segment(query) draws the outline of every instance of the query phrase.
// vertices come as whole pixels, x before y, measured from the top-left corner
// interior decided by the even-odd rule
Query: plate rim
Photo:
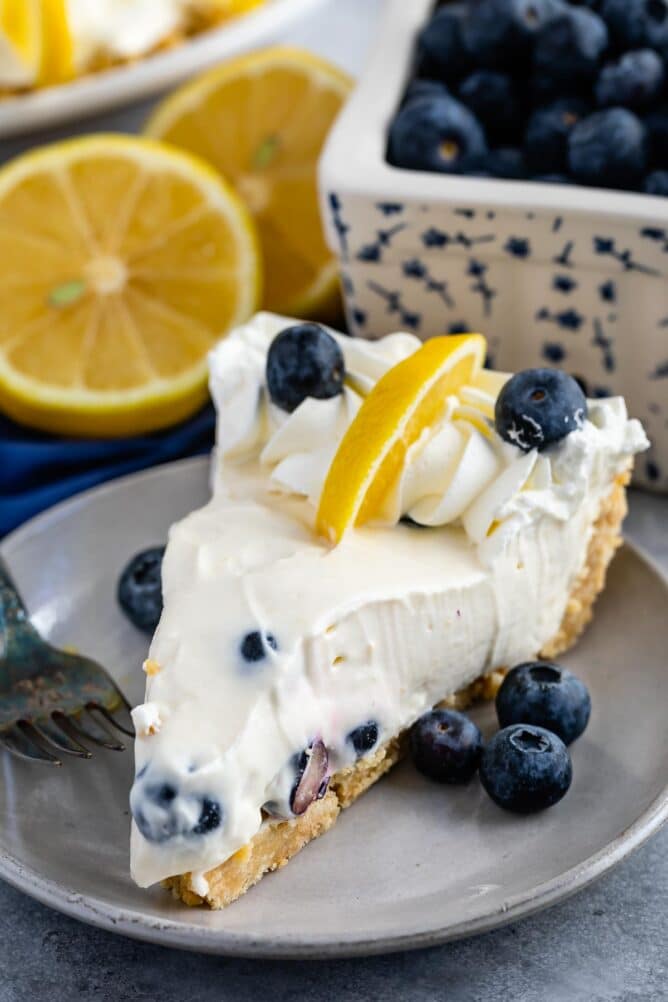
[[[158,52],[141,59],[77,78],[67,83],[4,98],[0,102],[0,139],[15,138],[86,120],[90,116],[137,104],[171,88],[222,60],[256,47],[270,43],[271,39],[297,20],[311,15],[328,0],[273,0],[268,4],[234,20],[196,35],[173,48]]]
[[[73,890],[65,883],[45,877],[4,849],[0,849],[0,878],[41,903],[71,917],[105,930],[155,944],[211,954],[268,959],[305,959],[354,957],[425,948],[483,933],[536,913],[573,895],[604,875],[639,848],[668,822],[668,782],[635,821],[604,846],[579,863],[538,886],[513,896],[491,913],[444,926],[366,939],[285,937],[270,939],[227,930],[213,930],[168,918],[153,918],[134,908],[125,908]],[[52,523],[98,495],[123,489],[127,482],[159,476],[182,467],[207,467],[207,456],[198,456],[167,463],[115,479],[82,492],[42,512],[6,536],[0,544],[0,553],[11,560],[11,552],[48,522]],[[668,598],[668,576],[644,550],[625,539],[624,547],[653,573]]]

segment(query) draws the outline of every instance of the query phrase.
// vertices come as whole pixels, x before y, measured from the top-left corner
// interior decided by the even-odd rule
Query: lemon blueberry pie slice
[[[135,709],[137,770],[132,792],[132,873],[142,887],[163,880],[186,903],[224,907],[334,823],[338,814],[394,764],[402,754],[402,734],[425,710],[446,699],[454,706],[494,692],[502,669],[539,654],[553,655],[571,645],[588,620],[615,546],[625,508],[624,489],[634,453],[647,446],[643,431],[619,399],[587,401],[574,381],[560,373],[533,369],[513,377],[484,370],[485,342],[479,334],[436,338],[426,343],[401,332],[370,343],[268,314],[260,314],[221,343],[210,356],[210,383],[219,416],[211,502],[172,527],[163,566],[164,609],[147,662],[146,702]]]

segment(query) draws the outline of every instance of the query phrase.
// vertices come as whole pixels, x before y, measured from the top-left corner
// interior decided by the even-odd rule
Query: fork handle
[[[4,559],[0,555],[0,630],[3,631],[11,626],[18,627],[30,624],[27,610]]]

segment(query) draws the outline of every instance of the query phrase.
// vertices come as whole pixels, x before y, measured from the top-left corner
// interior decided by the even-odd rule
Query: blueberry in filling
[[[244,660],[250,663],[254,663],[262,660],[266,657],[269,648],[275,651],[279,648],[275,637],[271,634],[263,634],[259,631],[253,631],[246,634],[243,639],[240,646],[240,651]]]
[[[296,762],[297,775],[290,798],[290,806],[294,815],[302,815],[313,802],[324,797],[329,783],[328,766],[328,755],[327,748],[321,740],[317,739],[297,757]]]
[[[345,740],[352,745],[357,757],[359,757],[372,750],[378,741],[379,734],[379,730],[377,722],[373,720],[369,720],[350,731]]]
[[[143,783],[138,781],[145,775],[145,769],[138,775],[130,795],[130,803],[133,817],[141,834],[150,842],[160,844],[176,837],[188,837],[205,835],[220,827],[223,817],[221,805],[211,796],[179,792],[178,787],[171,782]]]

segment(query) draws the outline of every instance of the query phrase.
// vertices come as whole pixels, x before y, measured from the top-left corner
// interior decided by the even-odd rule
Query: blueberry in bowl
[[[574,127],[569,137],[568,152],[568,165],[571,173],[580,183],[632,189],[640,184],[648,164],[648,142],[647,131],[639,118],[628,109],[615,107],[597,112],[585,118]]]
[[[595,80],[608,45],[608,30],[604,21],[595,13],[585,8],[573,7],[564,9],[562,13],[548,21],[537,35],[533,52],[533,71],[539,90],[546,94],[553,93],[555,97],[570,93],[577,93],[591,85]]]
[[[543,728],[528,724],[517,724],[502,729],[487,744],[483,752],[480,765],[480,779],[485,790],[498,806],[514,813],[527,814],[538,812],[556,804],[565,796],[571,785],[573,773],[572,764],[567,747],[557,735]]]
[[[464,164],[472,158],[481,156],[488,150],[483,128],[473,114],[462,103],[445,94],[434,96],[424,96],[411,101],[402,107],[391,125],[388,144],[388,160],[394,166],[408,169],[446,173],[460,173]]]
[[[642,49],[625,53],[618,61],[606,64],[601,71],[595,86],[595,94],[598,106],[619,106],[633,109],[644,108],[651,105],[661,96],[665,81],[665,73],[663,61],[657,53],[650,49]]]
[[[515,374],[503,387],[498,396],[495,409],[495,426],[498,433],[504,440],[527,452],[533,449],[541,450],[559,441],[574,431],[582,427],[587,416],[587,401],[582,389],[574,378],[559,370],[545,369],[528,369]]]
[[[162,612],[162,563],[165,551],[164,545],[139,551],[126,565],[119,579],[117,589],[117,599],[123,611],[134,625],[144,633],[153,633],[157,626]]]
[[[417,45],[417,64],[419,76],[445,83],[456,80],[465,73],[472,60],[462,38],[462,18],[459,12],[444,7],[438,9],[419,34]]]
[[[557,173],[567,171],[568,149],[568,139],[575,125],[588,114],[590,108],[586,101],[577,97],[567,97],[555,101],[546,106],[535,109],[528,119],[524,139],[524,149],[526,161],[530,169],[536,173]]]
[[[416,721],[410,732],[410,748],[413,761],[417,769],[425,776],[440,783],[459,784],[468,782],[477,771],[482,751],[482,735],[476,724],[462,713],[447,709],[435,709],[425,714]]]
[[[500,727],[523,723],[536,725],[556,733],[567,746],[583,734],[588,724],[591,712],[591,699],[586,686],[577,676],[557,664],[546,661],[535,661],[519,665],[512,669],[505,678],[496,696],[496,709]]]

